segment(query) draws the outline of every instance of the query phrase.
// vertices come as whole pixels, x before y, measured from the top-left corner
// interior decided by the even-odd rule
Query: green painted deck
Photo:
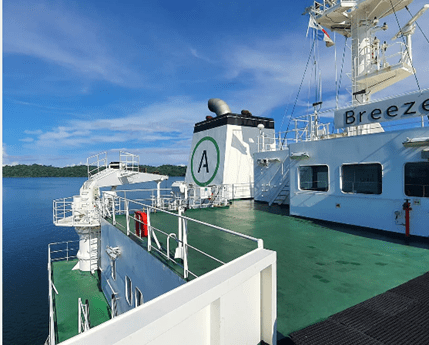
[[[197,219],[265,240],[263,247],[277,251],[278,311],[277,330],[284,336],[325,319],[334,314],[384,292],[424,273],[429,271],[429,253],[427,249],[359,236],[338,230],[364,232],[364,229],[320,222],[277,214],[258,209],[261,205],[252,201],[235,201],[229,208],[190,210],[186,211],[186,216]],[[189,226],[189,243],[223,260],[228,261],[256,247],[241,239],[236,239],[212,230]],[[195,262],[191,250],[189,261],[191,270],[201,273],[206,270],[205,261]],[[152,215],[152,225],[156,226],[168,220],[167,216],[158,213]],[[178,228],[173,219],[169,221],[172,229]]]
[[[58,296],[53,290],[56,313],[57,329],[57,342],[62,342],[78,334],[78,298],[81,297],[83,304],[88,298],[90,309],[90,319],[91,327],[96,326],[110,319],[110,308],[103,294],[99,288],[99,282],[97,277],[89,272],[82,272],[78,270],[71,271],[76,264],[78,260],[71,260],[69,261],[57,261],[52,263],[53,282],[58,292]]]

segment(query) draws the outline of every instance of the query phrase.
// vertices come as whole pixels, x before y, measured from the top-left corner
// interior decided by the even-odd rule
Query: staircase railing
[[[289,181],[290,181],[289,177],[290,169],[289,164],[290,166],[290,160],[289,161],[289,163],[286,168],[282,173],[282,176],[280,180],[279,186],[278,186],[269,202],[269,206],[271,206],[281,192]],[[280,169],[284,169],[285,164],[288,159],[289,159],[291,159],[287,156],[283,162],[282,161],[275,173],[271,179],[269,183],[270,184],[273,179],[278,173]]]

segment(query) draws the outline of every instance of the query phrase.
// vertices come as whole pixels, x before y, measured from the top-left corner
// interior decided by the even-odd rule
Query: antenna
[[[413,33],[413,31],[415,28],[415,24],[414,24],[419,17],[424,14],[424,13],[428,8],[429,10],[429,4],[425,4],[422,9],[415,14],[407,23],[404,27],[402,27],[399,31],[392,39],[393,40],[394,40],[402,36],[402,35],[405,36]]]

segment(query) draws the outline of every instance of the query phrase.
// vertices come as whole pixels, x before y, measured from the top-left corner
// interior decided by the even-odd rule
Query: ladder
[[[273,201],[272,201],[269,203],[270,207],[273,203],[276,204],[280,205],[282,204],[286,201],[289,196],[290,192],[289,179],[288,177],[286,180],[280,187],[275,194]]]
[[[91,230],[89,239],[90,243],[89,247],[90,249],[90,270],[92,274],[99,268],[99,250],[100,252],[99,243],[100,239],[99,238],[100,231],[98,230]]]

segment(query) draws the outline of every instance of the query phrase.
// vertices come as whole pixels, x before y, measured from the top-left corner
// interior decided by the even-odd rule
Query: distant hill
[[[87,166],[85,165],[61,168],[57,167],[34,164],[32,165],[25,165],[3,166],[3,177],[88,177]],[[186,170],[186,166],[163,165],[156,167],[144,165],[139,167],[141,172],[158,173],[162,175],[175,176],[185,176]]]

